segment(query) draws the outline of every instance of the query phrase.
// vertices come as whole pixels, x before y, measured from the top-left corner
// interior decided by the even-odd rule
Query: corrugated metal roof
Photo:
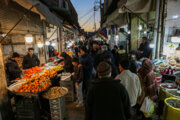
[[[1,3],[0,4],[0,32],[7,33],[15,24],[24,14],[27,10],[28,9],[26,9],[14,2],[10,2],[8,6],[6,6]],[[30,11],[29,12],[25,17],[16,27],[11,33],[12,34],[26,34],[28,30],[33,34],[43,34],[43,30],[42,21],[40,19],[39,15],[36,14]]]
[[[34,12],[40,15],[40,17],[42,20],[46,20],[48,23],[53,24],[57,26],[62,26],[62,20],[60,19],[54,14],[49,10],[49,8],[38,0],[13,0],[22,6],[27,9],[31,8],[33,6],[35,7],[31,10]]]

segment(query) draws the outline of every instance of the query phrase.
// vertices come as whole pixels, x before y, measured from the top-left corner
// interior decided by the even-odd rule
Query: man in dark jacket
[[[18,53],[14,52],[16,53],[13,53],[12,58],[8,59],[8,60],[6,64],[6,70],[8,82],[8,85],[10,85],[11,81],[17,79],[15,78],[20,78],[21,76],[22,71],[21,70],[18,65],[17,61],[19,61],[19,57],[20,57]]]
[[[51,44],[53,43],[51,41],[51,43],[48,47],[49,54],[49,58],[56,56],[54,55],[55,49]]]
[[[96,69],[98,65],[99,61],[99,51],[97,47],[97,42],[94,42],[93,44],[93,48],[90,52],[90,54],[93,58],[94,62],[94,68]]]
[[[111,74],[112,72],[111,77],[114,78],[118,75],[118,70],[116,66],[115,66],[113,62],[112,64],[111,56],[107,54],[107,55],[104,56],[104,61],[108,63],[111,67],[112,69],[112,70]]]
[[[102,52],[99,57],[100,58],[100,62],[104,61],[104,56],[106,55],[110,55],[111,57],[112,63],[115,63],[115,60],[113,55],[110,50],[109,52],[108,49],[107,45],[103,45],[101,48]]]
[[[92,77],[93,65],[94,61],[93,63],[93,59],[87,52],[87,50],[85,46],[81,47],[80,48],[80,54],[81,54],[79,67],[81,67],[82,65],[84,75],[83,73],[84,78],[83,76],[84,79],[83,80],[83,87],[84,99],[85,99],[87,92],[88,89],[91,82]]]
[[[41,65],[40,64],[40,62],[37,56],[33,53],[34,51],[34,49],[33,48],[29,48],[28,50],[28,54],[24,57],[23,61],[22,65],[23,63],[23,69],[28,69],[33,67]]]
[[[127,120],[131,117],[130,110],[130,102],[128,94],[124,86],[117,80],[116,82],[115,80],[111,78],[111,66],[105,62],[101,62],[98,66],[97,70],[98,72],[98,77],[99,79],[94,82],[93,83],[92,87],[89,89],[87,97],[86,106],[86,119],[84,120]]]
[[[138,59],[145,58],[150,58],[151,56],[151,47],[150,49],[149,44],[147,40],[147,37],[142,37],[142,43],[141,43],[139,48],[137,52],[138,54]]]

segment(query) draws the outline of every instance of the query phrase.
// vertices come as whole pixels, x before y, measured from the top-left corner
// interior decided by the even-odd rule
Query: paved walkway
[[[66,105],[67,119],[65,120],[84,120],[85,118],[85,111],[83,107],[79,108],[76,108],[75,106],[76,104],[71,102],[67,102],[69,103],[66,103]]]

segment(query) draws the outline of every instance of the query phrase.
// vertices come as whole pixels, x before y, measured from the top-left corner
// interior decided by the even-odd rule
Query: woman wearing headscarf
[[[137,113],[138,115],[142,115],[143,119],[142,117],[142,120],[148,120],[152,118],[145,118],[142,112],[140,112],[140,108],[143,102],[145,97],[149,97],[152,101],[155,101],[157,98],[157,88],[156,84],[155,75],[153,71],[153,66],[152,68],[151,60],[149,59],[145,59],[142,63],[142,68],[139,70],[138,75],[141,83],[141,87],[142,91],[141,96],[138,98],[137,103]]]
[[[155,75],[153,71],[153,69],[150,59],[145,59],[142,63],[142,68],[139,70],[138,75],[140,79],[142,89],[142,93],[140,97],[138,99],[138,104],[141,105],[145,97],[147,96],[151,98],[151,100],[155,101],[157,98],[157,88],[156,84]]]
[[[69,72],[72,73],[73,71],[72,59],[67,53],[63,52],[64,53],[61,53],[60,57],[61,55],[61,57],[64,61],[64,68],[65,72]]]

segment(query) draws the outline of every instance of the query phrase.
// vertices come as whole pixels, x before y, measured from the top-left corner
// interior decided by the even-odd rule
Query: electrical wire
[[[86,14],[85,14],[79,18],[79,20],[83,19],[85,17],[92,12],[93,12],[93,9],[95,8],[90,9]]]
[[[94,15],[94,14],[90,16],[87,20],[88,21],[86,21],[80,26],[82,27],[88,23]]]

